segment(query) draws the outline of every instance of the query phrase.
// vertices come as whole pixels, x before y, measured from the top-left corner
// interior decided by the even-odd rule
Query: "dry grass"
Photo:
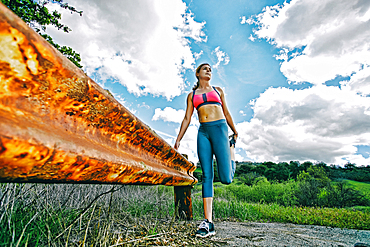
[[[177,221],[174,217],[174,207],[173,188],[161,186],[125,186],[103,185],[29,184],[0,184],[0,245],[5,246],[197,246],[201,245],[206,246],[219,245],[211,241],[195,238],[196,223],[192,221]]]

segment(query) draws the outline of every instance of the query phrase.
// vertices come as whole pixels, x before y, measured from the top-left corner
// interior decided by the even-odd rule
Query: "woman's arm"
[[[232,130],[236,136],[236,139],[238,136],[238,132],[237,132],[235,127],[234,124],[232,117],[227,107],[225,96],[224,92],[223,91],[220,87],[216,87],[217,91],[221,93],[220,94],[222,102],[222,107],[224,115],[226,119],[227,123]]]
[[[181,124],[180,130],[175,143],[174,148],[177,150],[179,148],[181,139],[182,139],[191,121],[191,118],[194,110],[192,100],[192,93],[189,93],[187,99],[187,106],[184,118]]]

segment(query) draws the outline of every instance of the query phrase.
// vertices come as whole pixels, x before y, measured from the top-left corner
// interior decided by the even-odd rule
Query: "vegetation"
[[[187,222],[176,221],[174,217],[175,213],[172,187],[156,186],[73,185],[56,184],[0,184],[0,245],[11,246],[54,246],[87,245],[91,246],[102,245],[122,245],[126,246],[183,244],[199,246],[207,244],[205,240],[194,238],[194,233],[197,226],[195,221]],[[228,186],[215,182],[214,215],[216,220],[226,220],[272,222],[282,222],[370,230],[370,184],[351,180],[329,178],[328,166],[303,164],[298,166],[295,176],[289,166],[284,168],[280,165],[279,171],[284,171],[277,175],[272,174],[273,164],[269,163],[263,166],[255,165],[253,169],[246,169],[245,164],[238,164],[238,177]],[[201,195],[201,183],[197,183],[192,193],[194,219],[199,220],[203,219],[203,205]],[[345,169],[352,169],[349,173],[354,174],[355,167],[347,167],[340,171],[346,173]],[[201,168],[196,171],[197,176],[201,176]],[[260,174],[264,172],[270,179]]]
[[[236,171],[235,176],[244,176],[245,174],[254,173],[260,176],[264,176],[270,181],[280,181],[278,182],[286,181],[290,179],[297,179],[300,173],[306,172],[310,169],[322,168],[328,178],[332,180],[347,179],[362,182],[370,182],[370,165],[366,166],[357,166],[354,164],[348,163],[343,167],[338,166],[334,165],[328,165],[322,162],[314,164],[311,162],[307,162],[301,163],[297,161],[290,161],[290,163],[284,162],[279,163],[267,162],[262,163],[244,162],[237,162],[237,167]]]
[[[38,184],[0,184],[0,245],[10,246],[68,246],[75,245],[82,246],[111,245],[120,244],[126,246],[141,244],[167,245],[172,244],[204,245],[203,240],[194,238],[196,226],[195,222],[179,222],[174,219],[174,209],[173,188],[164,186],[128,186],[94,185]],[[216,220],[231,220],[269,222],[287,222],[299,224],[311,224],[344,228],[363,229],[370,230],[370,211],[368,206],[359,206],[342,208],[308,207],[304,206],[290,205],[294,196],[293,190],[298,187],[293,180],[285,183],[270,183],[266,179],[262,179],[252,186],[248,186],[237,180],[233,184],[226,186],[216,182],[214,212]],[[203,219],[202,211],[201,185],[196,185],[192,192],[194,219],[199,220]]]
[[[26,23],[31,27],[51,44],[55,47],[65,56],[77,66],[82,69],[81,62],[80,54],[75,52],[71,47],[61,46],[53,41],[52,37],[49,36],[46,32],[47,25],[51,25],[67,33],[73,30],[64,24],[60,23],[61,15],[58,11],[53,11],[51,14],[46,6],[51,3],[57,3],[63,8],[68,10],[72,13],[76,13],[82,16],[82,11],[76,10],[73,6],[69,6],[68,3],[63,3],[63,0],[0,0],[0,1],[22,19]]]

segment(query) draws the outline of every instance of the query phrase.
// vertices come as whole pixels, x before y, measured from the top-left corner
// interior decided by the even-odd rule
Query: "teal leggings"
[[[213,162],[213,155],[215,155],[217,163],[217,169],[220,180],[223,184],[230,184],[233,179],[235,171],[235,162],[231,160],[230,152],[230,148],[228,136],[228,127],[225,119],[224,119],[211,122],[201,123],[198,131],[197,144],[197,151],[202,170],[202,198],[213,197],[213,181],[214,177]]]

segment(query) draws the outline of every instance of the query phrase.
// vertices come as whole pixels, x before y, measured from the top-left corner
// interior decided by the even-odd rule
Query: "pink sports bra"
[[[193,104],[194,106],[198,111],[199,107],[200,107],[207,104],[215,104],[222,105],[222,103],[219,92],[213,87],[214,90],[203,94],[197,95],[195,95],[195,90],[193,90]]]

